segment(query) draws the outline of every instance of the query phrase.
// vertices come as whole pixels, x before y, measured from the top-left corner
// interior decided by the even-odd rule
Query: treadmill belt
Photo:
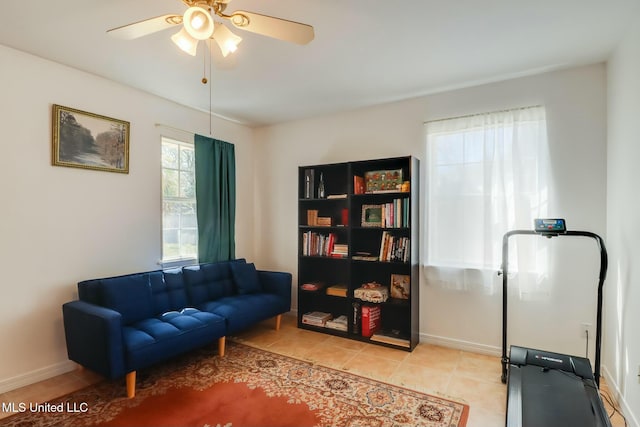
[[[546,370],[538,366],[526,365],[516,368],[521,370],[523,388],[521,389],[523,402],[527,402],[522,407],[522,425],[528,427],[594,427],[603,425],[598,421],[599,415],[595,414],[592,403],[593,387],[585,384],[582,379],[571,373],[554,369]]]

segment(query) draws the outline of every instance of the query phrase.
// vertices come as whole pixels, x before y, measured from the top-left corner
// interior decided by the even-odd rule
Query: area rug
[[[465,427],[469,409],[467,405],[388,384],[233,342],[228,342],[225,358],[217,357],[215,346],[199,350],[139,373],[135,399],[126,399],[124,382],[118,381],[105,381],[39,406],[28,402],[12,402],[20,413],[0,421],[0,425],[13,427],[42,426],[193,426],[198,427],[297,426],[380,426]]]

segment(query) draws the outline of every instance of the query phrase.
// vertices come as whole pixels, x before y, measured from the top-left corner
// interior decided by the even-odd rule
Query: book
[[[371,337],[371,341],[375,341],[409,348],[410,346],[410,340],[400,336],[399,331],[383,331],[385,330],[374,333]]]
[[[378,256],[370,256],[356,255],[352,257],[353,260],[366,261],[378,261]]]
[[[380,328],[381,324],[381,310],[380,306],[362,306],[361,323],[361,328],[362,330],[361,335],[364,337],[370,337]]]
[[[314,225],[321,226],[331,226],[332,224],[332,218],[330,217],[317,217],[316,220],[316,224]]]
[[[332,314],[328,313],[317,311],[307,313],[302,316],[302,323],[314,326],[324,327],[327,321],[332,319]]]
[[[353,193],[356,194],[364,194],[365,192],[365,186],[364,177],[354,175],[354,182]]]
[[[351,332],[354,334],[360,334],[361,330],[361,319],[362,315],[361,310],[361,303],[357,302],[352,303],[353,313],[353,318],[351,328]]]
[[[348,255],[348,245],[346,244],[341,244],[335,243],[337,244],[334,244],[330,253],[330,255],[337,257],[347,257]]]
[[[345,199],[347,198],[347,194],[334,194],[333,195],[329,195],[328,194],[327,199]]]
[[[341,315],[336,318],[331,320],[326,321],[325,327],[327,328],[346,332],[348,328],[348,320],[346,316],[345,315]]]
[[[329,286],[326,290],[326,294],[329,295],[342,297],[346,297],[347,295],[347,286],[342,284],[335,284],[337,285]]]
[[[307,210],[307,225],[309,226],[313,226],[317,225],[318,215],[318,210]]]

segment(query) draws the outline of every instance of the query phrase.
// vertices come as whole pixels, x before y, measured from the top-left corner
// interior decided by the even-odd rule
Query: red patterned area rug
[[[217,358],[215,346],[193,352],[139,374],[135,399],[126,399],[124,383],[119,381],[105,381],[48,403],[40,407],[32,407],[28,401],[15,403],[16,409],[22,403],[25,411],[0,421],[3,426],[21,427],[34,426],[192,426],[201,427],[288,426],[395,426],[466,427],[469,407],[463,404],[280,355],[234,342],[228,342],[225,358]]]

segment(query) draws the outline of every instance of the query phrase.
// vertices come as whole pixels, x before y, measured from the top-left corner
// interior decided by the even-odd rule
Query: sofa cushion
[[[151,288],[148,274],[140,274],[113,278],[103,279],[101,281],[103,300],[105,306],[121,313],[123,324],[128,324],[153,316],[153,304],[151,296]]]
[[[234,283],[235,283],[238,290],[238,294],[248,294],[260,292],[262,291],[257,271],[253,263],[239,263],[230,265]]]
[[[190,305],[196,306],[204,302],[235,294],[235,289],[230,267],[232,265],[245,263],[244,259],[201,264],[196,266],[188,266],[183,268],[183,276],[189,298]]]
[[[243,330],[261,321],[271,318],[288,310],[283,299],[274,294],[264,293],[254,293],[250,294],[238,295],[222,298],[216,301],[212,301],[202,304],[199,308],[204,311],[216,314],[226,319],[227,325],[227,335],[234,334]]]
[[[184,284],[182,269],[180,268],[176,268],[163,271],[164,280],[169,298],[169,306],[171,310],[180,310],[180,309],[188,306],[186,291]]]
[[[226,336],[226,328],[225,319],[216,314],[200,311],[194,308],[186,308],[179,311],[170,311],[158,316],[147,318],[129,325],[123,328],[123,339],[128,369],[139,369],[181,353],[201,346],[211,344],[214,340]]]

